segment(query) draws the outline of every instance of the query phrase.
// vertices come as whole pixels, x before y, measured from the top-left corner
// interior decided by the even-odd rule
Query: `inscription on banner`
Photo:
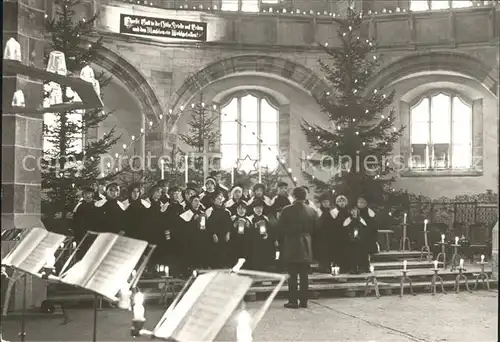
[[[120,33],[147,36],[153,36],[157,37],[181,39],[206,41],[207,37],[207,24],[205,23],[177,20],[173,19],[157,18],[141,16],[121,14],[120,17]]]

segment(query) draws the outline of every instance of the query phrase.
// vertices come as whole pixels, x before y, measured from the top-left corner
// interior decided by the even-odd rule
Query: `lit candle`
[[[244,221],[241,221],[241,219],[238,223],[238,233],[240,234],[244,234],[244,223],[245,225]]]
[[[264,235],[265,233],[266,235],[266,228],[265,224],[261,224],[259,228],[260,230],[260,234]]]
[[[164,273],[165,271],[165,276],[168,277],[169,277],[169,266],[165,266],[165,270]]]
[[[76,248],[77,244],[76,242],[72,242],[72,248]]]
[[[444,243],[445,241],[445,235],[443,234],[441,234],[441,243]]]
[[[370,273],[372,273],[373,275],[374,271],[374,267],[372,264],[370,267]]]
[[[407,213],[404,213],[404,224],[408,223],[407,222]]]
[[[485,256],[483,255],[481,255],[481,263],[483,263],[485,258]]]
[[[424,232],[426,232],[427,228],[428,221],[426,218],[424,221]]]
[[[188,156],[186,153],[185,158],[185,182],[187,185],[188,181],[188,167],[189,159],[188,161]]]
[[[331,266],[331,273],[332,275],[336,275],[336,267],[332,265]]]
[[[140,321],[145,320],[145,309],[143,305],[144,300],[144,296],[141,292],[137,292],[134,298],[133,319],[136,320]]]
[[[354,237],[357,237],[358,235],[358,230],[356,230],[358,229],[354,230]]]
[[[464,259],[460,259],[460,268],[463,268],[464,264]]]
[[[164,173],[164,160],[162,159],[160,160],[161,166],[161,178],[163,181],[165,176]]]
[[[403,263],[403,270],[405,270],[406,272],[407,268],[407,260],[404,260]]]
[[[455,238],[455,245],[458,245],[459,241],[459,237],[457,235]]]
[[[275,255],[275,259],[278,260],[279,260],[280,256],[280,251],[276,251]]]
[[[242,310],[238,316],[237,323],[236,336],[237,342],[252,342],[252,332],[251,323],[252,319],[250,315],[246,310]]]
[[[438,260],[435,260],[434,263],[434,268],[437,269],[438,267]]]
[[[200,219],[200,228],[201,230],[205,230],[205,218],[203,215]]]
[[[160,265],[159,268],[159,272],[164,272],[164,268],[165,270],[164,265]]]
[[[234,186],[235,180],[235,168],[237,167],[232,167],[231,174],[231,185]]]
[[[120,297],[118,305],[118,307],[125,310],[129,310],[130,308],[130,302],[131,292],[129,289],[129,285],[127,282],[124,287],[120,290]]]

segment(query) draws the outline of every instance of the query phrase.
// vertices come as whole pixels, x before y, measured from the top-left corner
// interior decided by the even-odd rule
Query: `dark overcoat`
[[[280,237],[280,241],[281,257],[284,262],[291,263],[309,263],[313,261],[312,244],[312,240],[311,236],[316,229],[318,216],[316,211],[301,201],[297,201],[292,204],[284,208],[280,217],[278,224],[278,229]]]

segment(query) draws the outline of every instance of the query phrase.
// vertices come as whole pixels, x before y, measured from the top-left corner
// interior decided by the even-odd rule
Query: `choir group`
[[[125,201],[120,200],[120,186],[113,182],[105,187],[105,194],[101,194],[98,182],[82,190],[82,198],[74,209],[72,229],[77,240],[82,239],[87,230],[123,234],[130,237],[147,241],[157,246],[151,261],[152,265],[169,265],[172,272],[179,276],[191,274],[191,269],[222,268],[234,265],[239,258],[246,258],[245,269],[264,270],[276,267],[280,254],[280,244],[283,228],[278,225],[280,215],[284,207],[293,203],[287,183],[283,182],[278,183],[276,197],[268,198],[264,184],[256,184],[251,191],[235,185],[230,191],[221,184],[218,174],[214,174],[206,179],[203,189],[198,189],[196,184],[190,183],[183,189],[168,186],[168,181],[161,181],[150,189],[147,195],[143,194],[141,185],[135,184],[129,186]],[[378,252],[376,217],[364,198],[358,198],[356,205],[349,205],[347,197],[339,195],[333,204],[331,194],[324,194],[320,199],[320,207],[316,208],[312,200],[306,200],[306,204],[315,209],[318,215],[312,239],[314,259],[319,263],[321,272],[330,272],[335,266],[343,273],[367,272],[369,267],[369,255]]]

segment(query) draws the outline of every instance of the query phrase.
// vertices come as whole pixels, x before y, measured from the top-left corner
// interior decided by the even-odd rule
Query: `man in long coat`
[[[284,208],[280,217],[278,224],[281,242],[280,244],[282,257],[288,269],[289,277],[288,283],[289,287],[289,302],[284,305],[287,308],[307,307],[308,283],[308,273],[310,265],[313,259],[312,250],[312,241],[311,236],[316,228],[318,215],[316,211],[305,203],[307,194],[305,188],[299,187],[293,190],[294,203]],[[300,279],[300,292],[298,293],[297,279],[299,275]],[[297,302],[300,298],[300,304]]]

